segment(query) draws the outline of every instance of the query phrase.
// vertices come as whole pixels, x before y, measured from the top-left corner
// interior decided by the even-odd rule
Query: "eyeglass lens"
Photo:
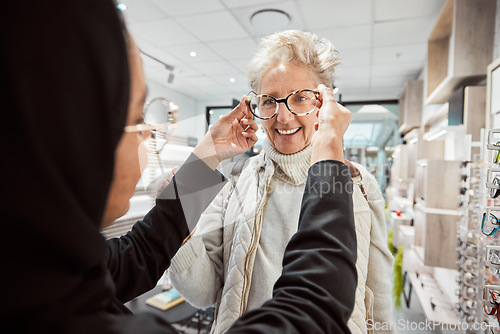
[[[146,124],[154,126],[157,129],[151,131],[152,135],[150,140],[151,142],[149,146],[152,149],[157,152],[161,151],[167,142],[173,130],[173,126],[177,121],[177,117],[178,107],[172,102],[164,98],[158,97],[146,103],[144,110],[144,121]]]
[[[294,113],[300,115],[304,115],[314,110],[317,105],[316,93],[310,90],[302,90],[292,94],[287,97],[286,102],[288,109]],[[258,117],[266,118],[270,118],[278,111],[279,105],[278,101],[273,96],[265,95],[257,95],[252,97],[250,101],[250,107],[253,114]]]

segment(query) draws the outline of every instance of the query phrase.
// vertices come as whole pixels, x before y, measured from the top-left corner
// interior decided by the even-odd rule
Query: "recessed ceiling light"
[[[250,18],[251,24],[261,33],[273,33],[277,31],[282,31],[289,27],[292,20],[290,15],[284,11],[277,9],[263,9],[253,13]]]
[[[119,3],[117,6],[118,9],[122,11],[124,11],[128,8],[127,7],[124,3]]]
[[[232,77],[228,80],[232,83],[233,83],[237,80],[236,79]]]
[[[192,57],[196,57],[197,55],[198,54],[194,51],[192,51],[188,54]]]

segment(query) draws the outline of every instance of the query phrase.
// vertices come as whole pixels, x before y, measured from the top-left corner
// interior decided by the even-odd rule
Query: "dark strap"
[[[350,161],[346,160],[343,162],[349,167],[351,174],[352,178],[358,177],[359,175],[360,179],[359,186],[362,193],[365,199],[368,201],[368,197],[364,188],[362,182],[363,181],[362,176],[360,172]]]

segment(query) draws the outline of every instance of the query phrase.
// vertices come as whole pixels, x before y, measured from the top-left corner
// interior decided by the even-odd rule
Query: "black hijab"
[[[31,319],[33,323],[16,323],[17,328],[37,328],[34,332],[49,330],[51,324],[44,320],[57,314],[62,318],[74,308],[95,308],[95,294],[100,294],[99,303],[107,303],[114,293],[104,268],[106,244],[99,231],[113,172],[114,152],[125,125],[129,92],[129,73],[123,25],[111,0],[52,0],[47,1],[8,1],[2,6],[1,33],[1,77],[5,84],[1,94],[4,161],[1,168],[2,184],[2,239],[0,243],[1,275],[0,284],[3,298],[0,314],[2,324],[12,325],[19,319]]]

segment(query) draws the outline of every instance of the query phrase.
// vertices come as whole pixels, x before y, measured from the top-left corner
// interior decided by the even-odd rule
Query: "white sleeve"
[[[198,223],[194,234],[178,251],[172,260],[169,270],[169,276],[175,289],[190,303],[197,307],[208,307],[215,304],[218,291],[222,289],[223,275],[223,212],[224,200],[227,193],[227,187],[231,185],[229,182],[215,198],[202,215]]]

